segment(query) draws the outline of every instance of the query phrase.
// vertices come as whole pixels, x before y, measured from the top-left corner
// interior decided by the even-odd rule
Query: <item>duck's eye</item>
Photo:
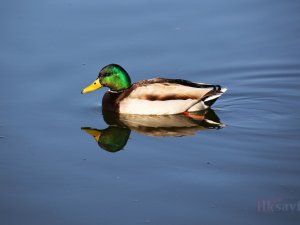
[[[96,85],[96,82],[94,82],[94,85]]]

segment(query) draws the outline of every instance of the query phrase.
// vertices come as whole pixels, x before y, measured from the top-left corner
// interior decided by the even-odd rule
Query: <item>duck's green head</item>
[[[103,86],[108,87],[110,90],[115,91],[121,91],[130,87],[131,85],[131,80],[127,72],[120,66],[116,64],[110,64],[101,69],[97,78],[93,83],[82,90],[81,93],[86,93],[94,91],[102,87]]]

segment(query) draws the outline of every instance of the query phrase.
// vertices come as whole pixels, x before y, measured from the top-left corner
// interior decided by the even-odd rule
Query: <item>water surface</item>
[[[53,1],[49,2],[11,0],[1,6],[0,102],[0,163],[1,169],[0,224],[186,224],[298,224],[300,211],[283,210],[275,212],[262,208],[262,201],[293,204],[300,201],[299,163],[300,153],[299,129],[300,38],[299,1],[183,1],[92,1]],[[200,122],[201,129],[179,135],[154,135],[167,131],[131,126],[123,127],[129,136],[121,150],[113,152],[105,151],[81,128],[86,127],[102,130],[110,126],[102,115],[101,99],[106,89],[87,95],[80,95],[80,90],[92,81],[102,67],[110,63],[118,63],[127,69],[133,81],[159,76],[163,77],[178,78],[223,85],[230,89],[214,104],[214,114],[223,125],[221,129],[207,127]],[[175,134],[173,128],[166,132]]]

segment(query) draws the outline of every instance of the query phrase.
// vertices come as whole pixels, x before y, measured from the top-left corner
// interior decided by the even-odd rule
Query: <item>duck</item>
[[[104,95],[102,99],[102,110],[124,114],[153,115],[168,115],[194,112],[204,110],[212,106],[220,96],[224,94],[227,90],[227,88],[223,88],[219,85],[215,85],[188,81],[183,79],[174,79],[157,77],[152,79],[143,80],[135,83],[132,83],[129,75],[124,68],[117,64],[109,64],[102,68],[94,82],[93,82],[81,91],[82,94],[92,92],[102,87],[107,87],[108,91]]]

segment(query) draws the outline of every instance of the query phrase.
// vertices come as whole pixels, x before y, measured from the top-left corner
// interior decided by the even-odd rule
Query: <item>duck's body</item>
[[[133,84],[131,87],[120,92],[111,91],[107,91],[104,96],[102,102],[102,106],[104,110],[122,113],[131,114],[155,115],[178,114],[187,111],[199,111],[210,107],[213,102],[225,92],[225,89],[221,89],[219,86],[215,86],[189,82],[190,81],[172,79],[158,78],[154,78],[156,79],[144,80]]]
[[[102,101],[102,106],[104,110],[128,114],[155,115],[177,114],[189,111],[199,111],[209,107],[228,89],[222,88],[218,85],[213,85],[201,83],[196,83],[185,80],[177,79],[153,78],[155,79],[144,80],[131,85],[131,82],[128,74],[123,68],[115,64],[112,64],[105,67],[100,71],[99,76],[94,83],[81,92],[84,93],[92,91],[102,86],[106,86],[110,88],[105,94]],[[117,87],[115,83],[118,83]]]

